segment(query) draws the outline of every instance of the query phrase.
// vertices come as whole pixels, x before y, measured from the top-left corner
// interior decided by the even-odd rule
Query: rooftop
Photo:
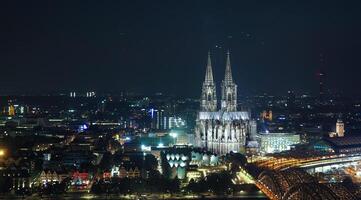
[[[336,147],[343,147],[356,146],[360,146],[361,148],[361,136],[347,136],[343,137],[330,137],[324,138],[325,141]]]

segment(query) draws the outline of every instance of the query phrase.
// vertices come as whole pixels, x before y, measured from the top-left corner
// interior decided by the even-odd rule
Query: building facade
[[[226,62],[225,76],[221,86],[221,101],[220,110],[218,107],[215,81],[214,83],[210,53],[208,56],[205,79],[203,83],[200,104],[200,110],[197,118],[195,132],[195,146],[207,149],[219,155],[223,155],[231,151],[238,152],[245,146],[247,133],[248,134],[251,128],[250,123],[250,116],[249,112],[243,111],[238,111],[237,106],[237,86],[234,81],[232,75],[230,59],[230,55],[228,51]]]
[[[258,136],[258,140],[260,147],[260,152],[263,154],[272,153],[276,153],[288,150],[290,150],[292,145],[295,145],[300,143],[300,136],[299,134],[291,133],[269,133],[267,134],[259,134]]]
[[[140,178],[141,176],[141,171],[137,168],[139,167],[123,166],[113,166],[111,170],[111,174],[110,175],[111,177],[128,178]]]
[[[55,183],[60,183],[65,179],[69,177],[69,174],[65,173],[60,173],[55,171],[47,170],[43,170],[40,175],[38,181],[39,185],[45,185]]]

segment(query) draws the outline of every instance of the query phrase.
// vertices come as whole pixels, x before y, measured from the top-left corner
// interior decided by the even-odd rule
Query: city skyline
[[[354,87],[361,84],[361,36],[361,1],[352,0],[343,2],[334,0],[298,1],[239,1],[235,0],[167,1],[163,0],[103,1],[96,0],[76,1],[8,1],[0,3],[0,99],[0,199],[241,199],[303,200],[316,199],[361,199],[361,91]]]
[[[118,2],[105,2],[100,4],[92,1],[84,2],[9,2],[2,7],[2,17],[5,21],[0,34],[2,43],[0,65],[5,75],[0,81],[0,90],[4,93],[42,93],[58,91],[125,91],[149,94],[159,92],[188,97],[199,97],[199,87],[194,87],[201,84],[207,57],[207,52],[211,50],[216,81],[221,81],[225,62],[225,53],[229,49],[232,55],[233,73],[241,94],[260,93],[285,94],[287,90],[317,94],[319,89],[317,74],[322,66],[325,75],[325,90],[341,91],[347,94],[357,93],[352,86],[359,83],[360,63],[358,56],[361,52],[361,40],[358,36],[361,31],[360,24],[359,2],[355,1],[344,3],[328,1],[288,3],[284,2],[269,3],[221,2],[217,1],[170,3],[160,1]]]

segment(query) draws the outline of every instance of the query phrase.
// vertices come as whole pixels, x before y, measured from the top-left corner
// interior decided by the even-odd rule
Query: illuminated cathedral
[[[203,148],[213,152],[219,155],[223,155],[232,151],[237,152],[241,151],[246,143],[246,138],[254,126],[251,125],[255,122],[250,121],[250,113],[246,111],[238,111],[237,106],[237,86],[234,81],[232,75],[230,58],[230,54],[228,51],[226,62],[225,75],[221,85],[221,94],[220,109],[218,109],[218,102],[216,92],[216,86],[213,77],[210,52],[208,55],[208,59],[206,69],[205,79],[202,86],[202,90],[200,102],[200,110],[196,121],[195,134],[195,146]]]

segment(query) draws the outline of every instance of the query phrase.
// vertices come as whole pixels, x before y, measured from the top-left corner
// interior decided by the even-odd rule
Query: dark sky
[[[81,90],[116,91],[123,90],[148,93],[161,92],[196,97],[200,95],[200,87],[204,77],[207,52],[211,48],[216,79],[219,84],[224,75],[226,49],[230,48],[234,77],[241,93],[265,92],[284,95],[289,88],[299,92],[316,92],[318,87],[316,74],[321,66],[319,59],[321,53],[325,55],[324,71],[327,75],[326,86],[334,91],[343,91],[350,94],[358,92],[361,81],[361,1],[318,1],[314,0],[304,1],[212,1],[208,0],[200,1],[156,1],[152,0],[136,1],[85,1],[70,0],[48,1],[22,1],[10,0],[0,2],[0,64],[1,70],[0,93],[13,92],[40,92]]]

